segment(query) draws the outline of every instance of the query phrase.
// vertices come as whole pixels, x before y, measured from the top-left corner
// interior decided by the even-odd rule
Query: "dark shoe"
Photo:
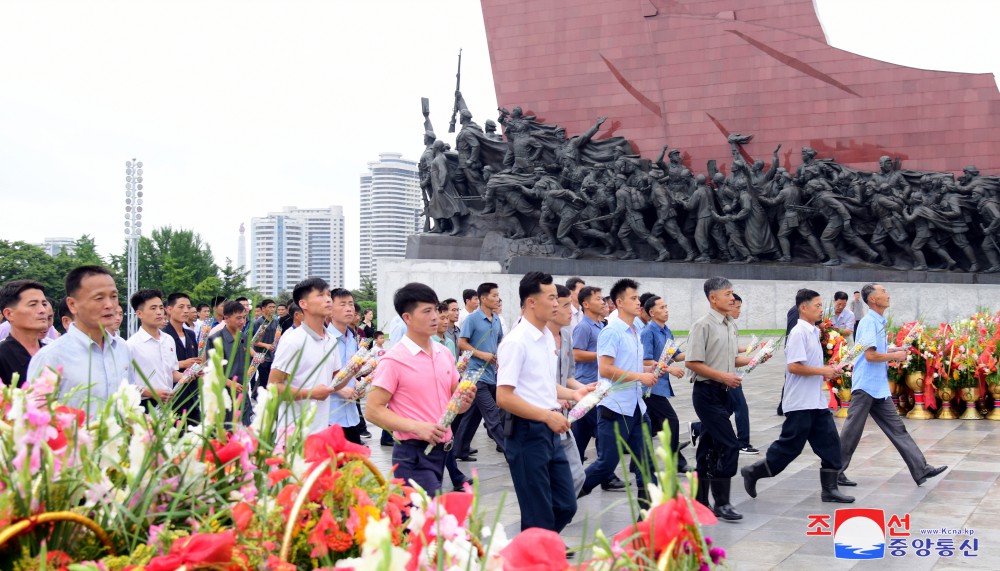
[[[842,471],[838,476],[837,482],[838,486],[844,486],[853,487],[858,485],[855,481],[849,480]]]
[[[363,438],[371,438],[372,436],[370,432],[366,429],[360,433],[360,436]]]
[[[612,478],[605,482],[601,484],[602,490],[609,491],[621,491],[625,490],[626,486],[625,482],[616,476],[612,476]]]
[[[464,492],[465,490],[464,486],[467,484],[472,485],[472,480],[468,479],[469,478],[465,478],[457,483],[453,483],[453,488],[455,492]]]
[[[742,519],[743,515],[738,512],[729,504],[724,504],[722,505],[718,505],[714,507],[713,511],[717,518],[724,521],[734,522]]]
[[[678,447],[678,452],[682,451],[684,449],[690,445],[690,442],[681,442]]]
[[[591,489],[581,488],[581,490],[578,495],[577,499],[584,497],[588,495],[592,492],[592,487]]]
[[[497,453],[504,453],[504,449],[497,445],[495,449]]]
[[[380,445],[386,447],[390,447],[394,446],[394,442],[391,440],[388,441],[380,440]]]
[[[696,433],[693,428],[693,422],[687,422],[688,427],[690,442],[692,447],[696,448],[697,446],[698,435]]]
[[[760,460],[749,466],[744,466],[741,470],[741,475],[743,476],[745,489],[751,498],[757,498],[756,484],[759,479],[772,476],[765,460]]]
[[[466,462],[473,462],[478,460],[476,457],[470,454],[470,455],[457,457],[455,458],[459,461]]]
[[[478,453],[478,449],[473,449],[475,448],[471,449],[470,448],[468,455],[473,456],[471,455],[475,455]]]
[[[944,472],[949,466],[939,466],[941,467],[933,468],[915,482],[919,486],[926,482],[929,479],[937,476]]]
[[[745,455],[755,455],[759,454],[759,449],[753,447],[749,445],[740,448],[739,453]]]
[[[842,494],[838,489],[837,482],[840,470],[821,469],[821,488],[822,486],[821,499],[824,502],[847,503],[853,503],[856,498]]]

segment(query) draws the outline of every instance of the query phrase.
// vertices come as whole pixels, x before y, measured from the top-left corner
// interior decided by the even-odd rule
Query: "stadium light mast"
[[[134,159],[126,161],[126,190],[124,232],[127,243],[127,296],[126,300],[127,312],[127,335],[130,336],[137,331],[137,318],[128,301],[137,290],[138,250],[139,240],[141,235],[143,194],[143,162]]]

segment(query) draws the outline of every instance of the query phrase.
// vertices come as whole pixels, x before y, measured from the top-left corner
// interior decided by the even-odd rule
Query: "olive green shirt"
[[[734,320],[729,316],[711,309],[708,313],[695,322],[689,333],[688,342],[688,348],[685,356],[686,362],[702,362],[713,369],[727,373],[735,372],[736,367],[735,362],[738,355],[738,331]],[[703,377],[692,373],[690,378],[694,381],[716,380]]]

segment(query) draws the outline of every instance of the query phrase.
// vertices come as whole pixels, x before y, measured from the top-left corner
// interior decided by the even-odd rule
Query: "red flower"
[[[294,564],[283,561],[274,555],[269,555],[267,559],[267,568],[271,571],[297,571],[297,568]]]
[[[222,564],[229,564],[234,558],[235,537],[233,531],[229,530],[224,532],[211,534],[197,534],[179,539],[173,543],[167,555],[155,557],[145,566],[145,571],[173,571],[182,566],[190,568],[200,565],[217,563]]]
[[[47,552],[46,561],[46,568],[56,571],[67,571],[69,565],[73,565],[74,561],[69,555],[62,551],[55,550]]]
[[[48,440],[47,444],[50,449],[54,451],[60,450],[67,445],[68,441],[61,425],[58,421],[53,423],[57,435]]]
[[[84,426],[86,419],[86,411],[77,408],[69,407],[64,405],[60,405],[55,408],[56,413],[74,414],[77,418],[77,423],[78,427]]]
[[[295,484],[288,484],[278,494],[276,498],[277,504],[283,507],[286,515],[290,513],[292,507],[300,490],[299,486]]]
[[[213,462],[217,461],[219,465],[226,464],[238,458],[245,451],[245,447],[237,441],[231,441],[223,445],[217,440],[210,441],[210,449],[202,449],[199,455],[202,460],[206,459]]]
[[[254,510],[245,502],[240,502],[233,506],[232,513],[233,520],[236,527],[241,533],[245,532],[254,516]]]
[[[335,424],[320,432],[306,438],[304,453],[305,460],[311,462],[317,462],[334,457],[340,453],[352,453],[361,455],[367,458],[371,453],[367,447],[349,442],[345,437],[341,426]]]
[[[284,479],[292,475],[291,471],[287,469],[279,469],[268,473],[267,477],[270,483],[273,486]]]
[[[565,571],[569,566],[566,555],[566,547],[559,534],[553,531],[536,528],[529,528],[518,535],[499,552],[504,561],[503,570],[508,571]]]
[[[329,551],[340,552],[350,549],[354,544],[352,537],[341,529],[328,510],[324,509],[322,514],[315,527],[309,536],[309,542],[315,547],[309,556],[315,558],[327,556]]]
[[[638,550],[648,548],[652,550],[653,557],[657,558],[670,544],[676,538],[689,536],[691,528],[695,525],[695,516],[702,525],[709,525],[717,522],[715,515],[705,506],[692,499],[694,514],[692,513],[683,497],[676,497],[652,508],[645,520],[623,530],[614,536],[614,541],[622,543],[627,549]]]

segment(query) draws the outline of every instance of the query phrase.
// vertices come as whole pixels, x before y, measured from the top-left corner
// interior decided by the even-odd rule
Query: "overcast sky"
[[[419,97],[430,97],[435,132],[446,135],[451,106],[457,51],[463,47],[462,90],[479,124],[495,115],[496,102],[480,5],[476,0],[264,2],[260,1],[62,2],[0,0],[0,187],[3,239],[40,242],[46,237],[92,234],[103,254],[122,250],[126,159],[137,157],[145,163],[144,229],[168,224],[193,229],[210,243],[218,261],[236,257],[239,224],[286,205],[308,207],[342,204],[347,218],[346,285],[358,284],[358,177],[381,152],[393,151],[415,160],[423,148]],[[924,68],[971,72],[1000,72],[996,34],[1000,2],[964,0],[815,0],[829,41],[836,47],[890,62]]]

